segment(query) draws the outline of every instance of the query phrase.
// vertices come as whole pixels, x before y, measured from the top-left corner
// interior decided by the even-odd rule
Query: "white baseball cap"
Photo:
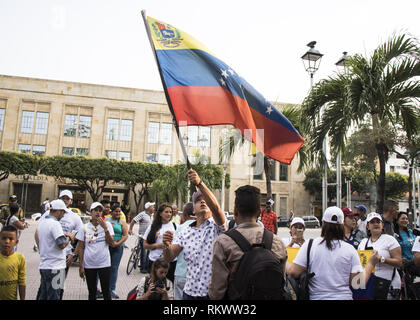
[[[383,220],[380,214],[379,214],[375,212],[372,212],[368,214],[367,219],[366,221],[369,222],[373,219],[376,218],[380,220],[380,221],[384,221]]]
[[[50,210],[63,210],[67,212],[68,212],[68,210],[65,204],[62,200],[59,199],[51,201],[50,206]]]
[[[145,208],[146,210],[150,207],[155,205],[155,203],[153,202],[148,202],[145,204]]]
[[[268,201],[267,199],[267,204],[271,205],[271,207],[274,203],[275,202],[271,199],[269,199]]]
[[[295,224],[299,223],[303,225],[305,228],[305,223],[303,219],[299,217],[297,217],[293,219],[290,225],[291,228],[294,224]]]
[[[94,208],[101,207],[103,211],[104,208],[103,205],[99,202],[95,202],[91,204],[90,209],[91,210],[96,209]]]
[[[61,191],[59,195],[59,199],[60,198],[63,196],[67,196],[71,199],[73,199],[71,191],[66,189],[66,190]]]
[[[329,223],[336,224],[343,224],[344,220],[344,215],[342,210],[336,206],[331,206],[333,207],[328,207],[325,211],[323,216],[322,221]]]

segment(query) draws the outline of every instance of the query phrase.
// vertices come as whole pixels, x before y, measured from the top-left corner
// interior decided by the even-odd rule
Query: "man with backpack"
[[[234,213],[235,220],[238,226],[219,236],[214,245],[212,265],[212,275],[209,287],[209,297],[213,300],[227,299],[232,300],[281,300],[286,298],[285,283],[285,266],[287,258],[287,253],[284,245],[279,237],[256,223],[260,208],[261,197],[259,189],[249,185],[238,188],[235,192],[236,196],[235,200]]]

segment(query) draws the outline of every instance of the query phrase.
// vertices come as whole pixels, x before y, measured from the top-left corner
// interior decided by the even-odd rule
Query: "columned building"
[[[185,162],[163,91],[158,91],[51,80],[0,75],[0,150],[22,152],[51,156],[60,154],[69,156],[82,155],[93,158],[106,157],[120,160],[157,162],[167,164]],[[73,190],[75,207],[85,210],[92,201],[90,195],[68,181],[56,181],[53,177],[39,176],[12,176],[0,182],[0,202],[6,202],[11,194],[16,194],[27,214],[39,211],[40,203],[46,198],[55,199],[63,188]],[[296,173],[297,159],[290,166],[274,163],[272,187],[275,204],[275,212],[279,215],[286,215],[292,210],[298,215],[310,215],[310,198],[302,184],[305,175]],[[225,191],[225,211],[233,211],[234,192],[240,185],[249,184],[257,186],[265,193],[264,174],[250,164],[249,146],[246,146],[236,152],[226,170],[231,174],[231,187]],[[197,154],[207,156],[212,163],[218,163],[219,146],[221,133],[227,126],[198,127],[189,126],[180,128],[191,162],[194,162]],[[120,184],[113,184],[104,190],[102,197],[114,202],[129,201],[131,208],[135,208],[133,197],[125,186]],[[221,191],[215,191],[216,196],[221,199]]]

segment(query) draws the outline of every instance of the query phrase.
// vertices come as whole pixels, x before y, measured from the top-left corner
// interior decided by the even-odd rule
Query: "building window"
[[[120,139],[122,141],[131,141],[132,139],[132,133],[133,121],[131,120],[121,120],[121,124]]]
[[[113,159],[117,159],[117,151],[107,150],[105,152],[105,156],[108,158]]]
[[[25,153],[31,153],[31,145],[23,144],[19,144],[18,147],[18,152]]]
[[[45,154],[45,146],[35,145],[33,145],[32,150],[32,154],[34,155],[41,156]]]
[[[161,126],[160,139],[160,143],[170,145],[172,142],[172,124],[168,123],[162,123]]]
[[[279,178],[280,181],[288,181],[288,165],[280,163]]]
[[[166,165],[170,165],[171,163],[171,155],[164,154],[160,154],[159,157],[159,163],[165,164]]]
[[[79,155],[84,156],[88,156],[89,152],[89,149],[87,148],[76,148],[76,154]]]
[[[108,118],[107,133],[107,139],[110,140],[117,140],[118,138],[118,133],[119,119],[112,118]]]
[[[47,134],[48,128],[49,113],[43,112],[37,112],[36,117],[35,134]]]
[[[252,165],[253,167],[253,179],[256,180],[261,180],[263,179],[264,165],[264,159],[263,154],[259,152],[254,157]]]
[[[118,159],[121,160],[126,161],[130,161],[131,157],[131,152],[119,152],[118,155]]]
[[[210,127],[200,127],[199,130],[199,139],[198,139],[200,148],[201,147],[210,147],[210,138],[211,136]]]
[[[151,154],[146,154],[146,162],[157,162],[157,154],[155,153],[149,153]]]
[[[189,126],[188,129],[188,146],[197,146],[198,138],[198,126]]]
[[[287,197],[280,197],[280,210],[279,215],[284,215],[285,217],[288,213],[287,212]]]
[[[62,149],[62,153],[63,155],[72,156],[74,155],[74,148],[64,147]]]
[[[90,138],[91,124],[91,117],[89,116],[80,116],[79,119],[78,132],[78,136],[82,138]]]
[[[77,115],[75,115],[67,114],[65,118],[64,132],[64,136],[68,136],[72,137],[76,136],[77,122]]]
[[[33,125],[34,117],[34,112],[32,111],[24,111],[22,112],[21,129],[21,133],[28,133],[32,134]]]
[[[5,113],[5,109],[0,109],[0,131],[4,130],[3,129],[4,123]]]
[[[148,143],[158,143],[159,139],[159,123],[155,122],[149,122],[148,127]]]

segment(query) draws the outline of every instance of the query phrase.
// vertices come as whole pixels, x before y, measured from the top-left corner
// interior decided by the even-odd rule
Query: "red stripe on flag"
[[[234,126],[244,134],[244,129],[252,130],[254,143],[256,129],[264,129],[264,154],[283,163],[290,164],[295,154],[303,144],[303,139],[280,124],[266,117],[248,106],[247,101],[231,94],[229,91],[221,87],[204,87],[177,86],[173,87],[168,87],[168,91],[177,121],[178,123],[186,121],[188,125],[200,125],[204,126],[213,125],[230,124]]]

